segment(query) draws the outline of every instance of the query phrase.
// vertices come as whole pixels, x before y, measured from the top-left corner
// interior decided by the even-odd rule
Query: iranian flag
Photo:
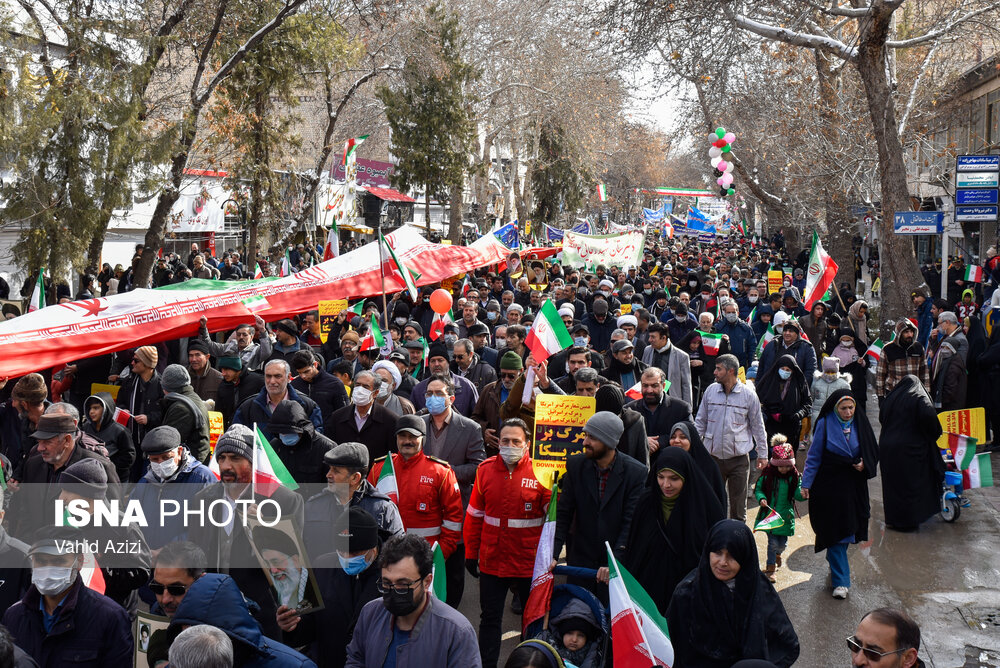
[[[768,344],[775,338],[773,323],[768,325],[768,327],[761,337],[756,350],[756,355],[759,357]]]
[[[287,468],[255,423],[254,428],[255,433],[254,446],[253,477],[253,494],[258,493],[266,497],[271,497],[279,487],[283,486],[291,490],[298,489],[298,485],[289,472]]]
[[[385,458],[378,478],[376,482],[376,489],[387,496],[398,506],[399,502],[399,495],[393,460],[393,456],[390,452]]]
[[[753,531],[766,531],[778,528],[784,525],[784,521],[778,513],[772,509],[770,514],[765,517],[753,527]]]
[[[990,487],[994,486],[990,453],[978,453],[972,459],[969,468],[963,472],[963,479],[964,487],[968,489],[975,488]]]
[[[95,556],[92,552],[88,551],[84,553],[83,563],[79,575],[84,585],[88,588],[100,594],[104,594],[106,590],[106,585],[102,570],[97,563]]]
[[[748,316],[745,321],[748,324],[752,324],[756,315],[757,311],[757,307],[755,306],[748,315]]]
[[[558,555],[553,555],[558,493],[558,489],[554,484],[552,494],[545,522],[542,529],[536,551],[530,592],[527,600],[524,605],[522,620],[522,631],[526,630],[528,625],[535,621],[544,617],[549,611],[554,582],[554,577],[548,566]]]
[[[607,202],[607,194],[606,185],[603,183],[599,183],[597,187],[597,192],[600,202]]]
[[[454,323],[453,317],[453,313],[450,309],[445,315],[435,313],[430,328],[429,337],[432,341],[436,341],[439,337],[443,335],[445,326]]]
[[[618,668],[649,668],[652,664],[670,668],[674,662],[674,654],[665,620],[650,597],[629,572],[618,564],[609,545],[605,543],[608,555],[610,581],[609,586],[610,608],[612,624],[613,664]]]
[[[414,302],[418,301],[419,292],[415,282],[413,274],[397,256],[391,247],[380,233],[379,238],[380,249],[384,249],[388,253],[382,253],[381,257],[384,261],[387,255],[391,261],[396,270],[400,275],[404,282],[407,291]]]
[[[718,355],[723,338],[723,334],[705,333],[700,333],[702,340],[702,344],[707,355],[712,356]]]
[[[342,164],[346,165],[349,158],[354,158],[356,149],[367,139],[369,135],[366,135],[349,139],[345,142],[345,147],[342,160]]]
[[[625,392],[626,396],[634,400],[642,399],[641,386],[641,381],[639,381]]]
[[[256,263],[255,268],[255,272],[253,278],[255,279],[259,279],[264,278],[264,276],[261,268],[259,263]]]
[[[551,300],[547,300],[540,309],[525,340],[525,345],[531,350],[536,363],[546,360],[549,356],[573,345],[573,340]]]
[[[29,313],[45,307],[44,278],[45,270],[44,266],[39,270],[39,274],[31,296],[28,308]]]
[[[240,300],[252,314],[269,309],[270,305],[267,299],[262,295],[253,295]]]
[[[977,440],[972,437],[964,435],[948,433],[948,447],[951,452],[957,467],[961,472],[967,469],[971,466],[973,458],[976,456],[976,448]]]
[[[291,270],[290,253],[287,247],[286,247],[283,259],[282,260],[280,268],[280,276],[285,277],[290,276],[292,272]]]
[[[323,262],[339,256],[339,230],[335,221],[334,221],[328,233],[323,255]]]
[[[838,266],[822,247],[818,233],[813,231],[812,245],[807,272],[807,278],[803,297],[805,310],[810,310],[815,303],[823,296],[830,287],[838,270]]]
[[[878,363],[880,361],[884,344],[880,337],[871,344],[865,354],[866,357],[870,357],[874,363]]]
[[[362,300],[350,306],[348,310],[358,316],[361,316],[363,313],[364,301],[366,300]]]
[[[439,543],[435,541],[432,547],[433,562],[432,563],[432,592],[437,599],[441,601],[446,601],[447,595],[446,561]]]
[[[123,426],[127,426],[129,421],[133,416],[127,411],[121,408],[116,407],[113,417],[114,421]]]
[[[6,477],[3,470],[3,466],[0,466],[0,489],[7,490],[8,486]]]
[[[983,283],[983,270],[982,266],[969,264],[965,267],[964,280],[970,282]]]
[[[361,341],[360,350],[365,351],[375,349],[381,349],[385,344],[385,338],[375,319],[373,314],[370,321],[371,326],[369,331]]]

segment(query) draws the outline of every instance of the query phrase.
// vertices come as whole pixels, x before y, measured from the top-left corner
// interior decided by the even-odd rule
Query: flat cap
[[[330,466],[337,466],[350,468],[367,469],[370,462],[370,458],[368,450],[366,446],[360,443],[354,442],[344,442],[327,451],[324,455],[324,462]]]
[[[153,454],[162,454],[182,446],[182,441],[179,431],[174,427],[167,425],[162,425],[154,428],[146,433],[141,442],[141,446],[142,452],[148,455]]]
[[[405,432],[415,436],[426,436],[426,426],[423,419],[415,415],[403,415],[396,420],[396,429],[395,433]]]

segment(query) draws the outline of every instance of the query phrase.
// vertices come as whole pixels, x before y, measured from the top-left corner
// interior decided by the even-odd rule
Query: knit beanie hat
[[[624,432],[624,425],[621,419],[616,415],[610,412],[603,411],[597,413],[588,419],[584,426],[584,432],[590,436],[598,440],[611,449],[615,449]]]
[[[519,370],[523,369],[523,362],[519,354],[514,351],[508,351],[502,356],[500,363],[500,370]]]
[[[791,446],[787,443],[783,443],[774,446],[772,450],[772,455],[769,463],[774,466],[795,466],[794,453]]]
[[[65,468],[60,475],[59,480],[60,486],[64,489],[85,498],[99,499],[105,497],[108,484],[107,472],[97,459],[91,458],[85,458]]]
[[[241,424],[234,424],[224,433],[218,439],[215,450],[216,459],[219,454],[226,452],[232,453],[253,462],[254,433],[251,429]]]
[[[161,387],[168,392],[176,392],[182,389],[191,382],[188,371],[182,366],[178,364],[170,364],[164,371],[161,377]]]
[[[155,368],[158,362],[158,352],[155,346],[148,345],[137,348],[134,353],[134,357],[136,358],[146,366],[151,368]]]

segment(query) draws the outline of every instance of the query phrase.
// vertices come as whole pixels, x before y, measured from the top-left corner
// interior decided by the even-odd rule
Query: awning
[[[376,197],[382,200],[387,201],[409,203],[415,203],[414,199],[393,189],[371,186],[362,186],[362,188]]]
[[[339,229],[351,232],[368,235],[374,234],[374,230],[369,227],[359,225],[345,224],[339,225]]]

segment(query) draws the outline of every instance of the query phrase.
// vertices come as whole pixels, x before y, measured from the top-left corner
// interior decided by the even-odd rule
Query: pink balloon
[[[731,132],[728,132],[724,134],[723,140],[730,144],[734,142],[735,138],[735,134]]]
[[[717,179],[717,185],[722,186],[724,185],[723,178],[721,177]]]
[[[722,160],[716,166],[716,168],[723,172],[726,171],[728,164],[726,161]]]
[[[722,182],[721,185],[726,187],[730,186],[733,182],[734,178],[731,173],[727,173],[722,174],[724,175],[720,178]]]

